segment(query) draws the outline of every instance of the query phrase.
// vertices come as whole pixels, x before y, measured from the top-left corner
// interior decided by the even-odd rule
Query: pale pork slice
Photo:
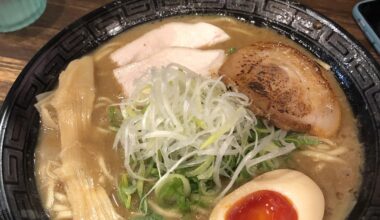
[[[223,50],[204,50],[184,48],[168,48],[146,59],[140,61],[125,65],[114,70],[114,74],[118,82],[121,84],[126,95],[131,94],[134,88],[133,84],[135,80],[140,78],[152,68],[158,68],[166,66],[172,63],[175,63],[183,66],[199,74],[207,76],[217,72],[223,63],[225,58],[225,54]]]
[[[252,101],[251,108],[253,112],[257,115],[265,117],[278,127],[287,130],[303,132],[322,137],[330,137],[335,135],[340,127],[341,113],[340,107],[338,101],[324,76],[330,74],[325,69],[320,67],[315,61],[304,55],[299,51],[289,46],[279,43],[262,42],[241,49],[230,56],[220,69],[219,74],[224,76],[224,80],[232,85],[237,86],[238,90],[248,95]]]
[[[172,22],[164,25],[147,33],[117,50],[110,55],[112,60],[119,66],[144,59],[168,47],[177,47],[198,48],[215,45],[216,44],[230,39],[229,35],[225,33],[222,29],[210,24],[202,22],[191,24],[176,22]]]

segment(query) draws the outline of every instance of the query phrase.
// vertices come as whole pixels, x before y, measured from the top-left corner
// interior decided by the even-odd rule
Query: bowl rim
[[[41,57],[54,46],[56,42],[60,40],[68,31],[73,30],[79,27],[84,23],[87,23],[95,18],[99,14],[107,13],[111,9],[118,7],[129,1],[114,1],[96,9],[78,19],[61,30],[44,45],[31,59],[25,66],[11,87],[4,101],[0,111],[0,155],[3,155],[3,146],[6,127],[8,123],[10,113],[15,102],[14,96],[22,83],[29,74],[31,69]],[[261,2],[271,2],[288,3],[290,7],[294,8],[311,16],[331,28],[340,36],[347,40],[351,41],[369,61],[377,71],[375,74],[379,77],[380,66],[369,51],[361,45],[359,41],[354,38],[350,33],[338,25],[336,22],[314,10],[307,7],[301,4],[284,0],[265,0]],[[121,34],[137,25],[159,19],[190,14],[213,14],[233,16],[232,12],[224,6],[223,8],[219,9],[203,7],[205,8],[191,8],[187,6],[178,6],[178,8],[172,8],[159,16],[160,15],[154,15],[154,19],[147,18],[123,30]],[[87,53],[114,37],[115,36],[110,36],[106,39],[102,39],[88,51],[83,52]],[[3,171],[1,166],[0,177],[0,197],[5,191],[3,183]],[[375,160],[376,164],[376,177],[380,175],[378,170],[380,157],[379,151],[377,148]],[[354,208],[355,210],[359,206],[363,214],[368,204],[356,204]],[[7,200],[3,201],[0,201],[0,208],[4,208],[9,209],[9,205]],[[380,187],[380,182],[376,183],[376,180],[372,185],[372,193],[374,193],[377,186]],[[263,25],[272,28],[274,27],[270,24],[281,25],[273,21],[268,20],[268,24]],[[379,137],[376,135],[376,142],[375,146],[379,146]],[[306,48],[316,56],[317,56],[317,52]],[[165,1],[163,0],[154,0],[154,2]],[[377,127],[374,123],[373,126],[376,130]],[[222,0],[222,2],[226,2],[226,0]],[[294,41],[299,44],[301,42]],[[372,119],[375,116],[371,115]],[[369,203],[370,198],[369,198],[367,203]],[[278,32],[280,30],[274,30]],[[300,45],[304,47],[306,45]]]

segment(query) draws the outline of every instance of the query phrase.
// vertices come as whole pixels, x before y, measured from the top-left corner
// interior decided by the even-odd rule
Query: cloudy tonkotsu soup
[[[184,16],[166,19],[162,21],[145,24],[132,29],[109,41],[80,61],[70,65],[61,78],[57,89],[39,98],[38,108],[42,117],[42,123],[38,145],[35,155],[37,183],[43,204],[51,219],[77,219],[81,216],[90,219],[142,219],[141,209],[158,219],[208,219],[218,195],[229,182],[228,172],[233,173],[237,166],[231,166],[231,170],[220,177],[222,188],[213,194],[215,184],[212,177],[202,176],[207,180],[203,181],[198,174],[191,175],[191,169],[184,167],[174,173],[187,177],[191,187],[191,193],[184,193],[184,197],[176,197],[172,194],[173,201],[166,197],[172,188],[157,187],[166,192],[157,192],[157,188],[148,193],[155,184],[153,177],[163,175],[165,171],[165,153],[160,153],[157,157],[162,167],[158,168],[155,159],[148,160],[144,163],[130,158],[130,169],[150,180],[144,181],[134,176],[127,170],[125,156],[128,150],[115,141],[118,131],[128,124],[124,121],[136,117],[136,112],[147,111],[148,107],[136,105],[132,110],[127,107],[121,110],[119,103],[125,103],[128,98],[122,87],[115,78],[113,72],[118,65],[110,59],[110,54],[148,32],[171,22],[180,22],[191,23],[204,22],[217,26],[230,36],[229,40],[210,46],[202,46],[203,50],[223,49],[227,59],[240,49],[261,42],[282,43],[300,51],[312,60],[317,59],[291,40],[266,28],[261,28],[226,17],[206,16]],[[324,76],[328,82],[339,104],[341,111],[340,125],[337,133],[327,138],[304,134],[308,138],[313,136],[315,142],[306,144],[270,163],[260,164],[252,171],[255,175],[238,179],[228,192],[232,191],[255,176],[273,169],[285,168],[298,170],[310,177],[322,190],[325,200],[324,220],[338,220],[346,217],[356,202],[356,195],[361,182],[361,175],[360,171],[363,161],[361,145],[358,140],[357,124],[344,94],[330,71],[325,71]],[[207,127],[202,119],[194,117],[192,122],[200,132]],[[206,148],[214,144],[210,138],[208,143],[203,142],[202,146]],[[272,124],[263,119],[265,123],[260,125],[267,129]],[[172,186],[182,183],[173,177]],[[327,64],[318,61],[321,68],[329,68]],[[177,193],[185,192],[187,186],[183,185]],[[198,184],[210,191],[202,193],[202,188],[198,189]],[[217,164],[211,157],[209,166]],[[139,127],[135,132],[140,132],[145,127]],[[244,127],[248,123],[242,122],[239,126]],[[177,207],[172,201],[183,204]],[[173,144],[174,140],[162,143]],[[222,162],[227,164],[227,159],[223,158]],[[152,85],[147,92],[154,90]],[[69,75],[70,71],[79,73]],[[169,205],[161,205],[167,201]],[[182,91],[179,85],[178,93]],[[138,143],[144,142],[142,138]]]

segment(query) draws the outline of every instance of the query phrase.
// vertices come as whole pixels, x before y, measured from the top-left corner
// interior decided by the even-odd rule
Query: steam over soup
[[[315,219],[332,220],[345,219],[356,202],[356,194],[361,182],[362,151],[357,134],[357,125],[346,99],[328,66],[292,41],[268,29],[256,27],[228,17],[204,16],[183,16],[139,26],[111,40],[92,53],[70,63],[60,76],[56,90],[39,95],[36,106],[41,116],[41,130],[36,155],[36,173],[39,190],[44,206],[51,219],[241,219],[258,216],[271,220],[270,213],[277,218],[307,220]],[[260,199],[273,202],[268,207],[261,204]],[[247,216],[238,215],[242,209]],[[304,202],[305,195],[312,195]]]

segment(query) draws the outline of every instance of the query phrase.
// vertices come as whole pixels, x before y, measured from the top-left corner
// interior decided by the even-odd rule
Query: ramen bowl
[[[34,154],[40,127],[40,117],[34,105],[37,101],[36,96],[44,92],[52,90],[57,84],[59,75],[71,61],[92,51],[112,38],[136,26],[149,22],[173,16],[192,15],[209,15],[230,16],[259,27],[267,27],[291,39],[329,65],[346,96],[359,125],[359,136],[364,148],[364,164],[362,172],[363,180],[357,196],[357,202],[347,219],[353,220],[362,219],[376,219],[380,217],[380,176],[378,172],[380,155],[379,156],[380,94],[379,66],[365,49],[349,34],[335,23],[316,12],[298,4],[294,4],[287,1],[263,0],[244,1],[226,0],[199,1],[195,0],[188,1],[184,0],[171,1],[165,0],[145,0],[141,1],[116,1],[98,9],[81,18],[63,30],[47,43],[30,61],[25,67],[15,82],[5,100],[1,110],[0,151],[0,219],[49,219],[43,208],[36,184],[34,166]]]

